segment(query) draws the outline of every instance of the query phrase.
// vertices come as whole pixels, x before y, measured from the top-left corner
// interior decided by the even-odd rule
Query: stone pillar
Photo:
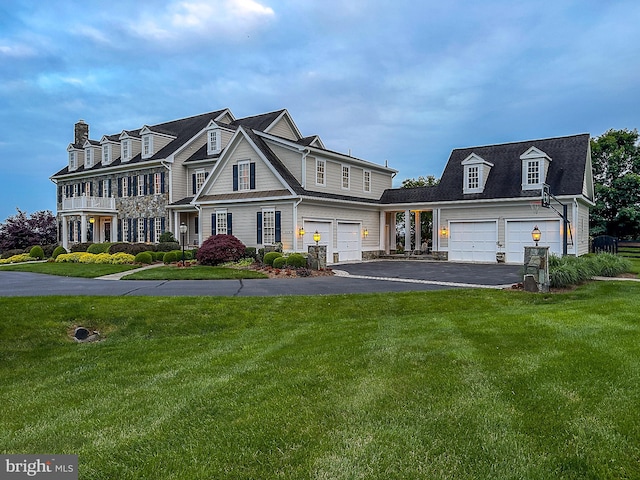
[[[523,282],[525,291],[532,292],[541,292],[545,293],[549,291],[549,247],[530,247],[526,246],[524,256],[524,278]]]
[[[327,249],[326,245],[309,245],[308,248],[309,257],[308,258],[308,266],[312,269],[318,270],[322,270],[326,269],[326,263]]]
[[[411,234],[410,225],[411,221],[410,214],[411,214],[410,210],[406,210],[405,213],[405,244],[404,248],[406,254],[411,252]]]

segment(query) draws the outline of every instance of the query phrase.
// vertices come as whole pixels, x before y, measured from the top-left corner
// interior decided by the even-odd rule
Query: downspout
[[[202,226],[203,222],[202,213],[202,207],[197,204],[193,204],[196,209],[198,216],[197,215],[198,227],[198,245],[201,246],[203,242],[203,230]]]
[[[167,169],[168,185],[167,185],[169,196],[167,203],[167,215],[169,220],[169,224],[165,230],[172,232],[177,232],[175,225],[171,224],[176,222],[172,220],[172,215],[169,215],[169,209],[168,205],[172,203],[173,192],[172,191],[172,171],[171,164],[161,160],[161,165]]]
[[[302,188],[307,188],[305,187],[306,183],[306,159],[309,153],[310,153],[309,149],[304,149],[303,152],[302,156],[301,173],[301,184]]]

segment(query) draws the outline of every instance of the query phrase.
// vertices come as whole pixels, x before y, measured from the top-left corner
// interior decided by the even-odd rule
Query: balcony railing
[[[62,211],[71,210],[92,210],[101,211],[110,210],[115,211],[115,197],[105,197],[83,196],[75,197],[63,198],[62,205]]]

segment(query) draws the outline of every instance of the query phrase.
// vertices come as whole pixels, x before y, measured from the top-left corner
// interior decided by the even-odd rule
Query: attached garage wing
[[[449,252],[448,256],[449,260],[471,262],[488,262],[495,263],[497,250],[497,223],[494,221],[480,221],[478,222],[450,222]]]
[[[303,248],[306,253],[308,251],[308,247],[316,244],[313,238],[315,232],[317,231],[320,235],[319,245],[325,245],[327,248],[327,263],[333,263],[333,251],[332,247],[333,241],[332,221],[309,221],[305,220],[303,226],[305,232],[303,239]]]
[[[337,225],[337,249],[340,262],[347,261],[359,261],[362,259],[361,250],[360,223],[339,222]]]

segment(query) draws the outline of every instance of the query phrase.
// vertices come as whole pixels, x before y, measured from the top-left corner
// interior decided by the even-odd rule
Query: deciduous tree
[[[57,229],[55,217],[51,211],[38,211],[30,215],[22,211],[18,207],[17,214],[7,218],[4,223],[0,223],[0,251],[4,251],[14,249],[25,249],[37,245],[49,245],[57,242]]]

